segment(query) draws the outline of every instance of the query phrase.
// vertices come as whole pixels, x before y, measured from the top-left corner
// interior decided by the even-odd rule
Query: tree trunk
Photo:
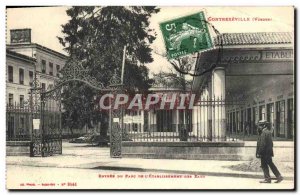
[[[69,128],[69,129],[71,133],[71,138],[73,138],[74,134],[73,130],[73,126],[72,124]]]
[[[108,128],[109,124],[109,117],[108,112],[103,112],[105,113],[102,113],[100,125],[100,136],[104,138],[107,137]]]

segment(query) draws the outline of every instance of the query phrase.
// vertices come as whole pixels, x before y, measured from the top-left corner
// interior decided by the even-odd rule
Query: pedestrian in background
[[[246,121],[245,124],[245,136],[246,134],[249,138],[250,134],[250,126],[249,122]]]

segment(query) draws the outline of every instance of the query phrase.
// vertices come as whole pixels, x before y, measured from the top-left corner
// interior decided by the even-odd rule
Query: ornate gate
[[[119,93],[122,89],[121,78],[115,73],[111,79],[109,87],[104,87],[102,83],[99,82],[88,74],[89,70],[85,69],[80,62],[79,62],[71,58],[60,73],[63,75],[53,87],[46,90],[41,88],[35,72],[35,76],[32,87],[30,91],[30,104],[33,122],[31,136],[31,156],[50,156],[56,154],[62,154],[62,141],[61,118],[61,92],[66,84],[73,81],[81,82],[96,90],[114,93]],[[110,115],[110,135],[111,157],[121,157],[121,147],[122,133],[120,123],[112,119],[118,118],[121,119],[122,109],[119,110],[111,110]]]
[[[49,89],[46,91],[40,87],[38,79],[35,74],[35,76],[32,87],[30,91],[30,99],[29,103],[30,105],[33,122],[32,126],[31,139],[31,156],[51,156],[55,154],[62,154],[62,147],[61,124],[61,110],[60,89]]]
[[[61,117],[61,90],[57,89],[59,90],[51,90],[47,92],[42,92],[41,95],[41,110],[42,116],[41,114],[41,119],[42,147],[42,156],[50,156],[54,154],[62,154],[62,140]]]

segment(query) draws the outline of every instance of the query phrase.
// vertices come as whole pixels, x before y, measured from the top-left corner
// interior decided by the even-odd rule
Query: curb
[[[171,173],[184,174],[197,175],[216,176],[230,177],[247,178],[259,179],[263,179],[263,175],[250,174],[246,173],[232,173],[218,172],[214,172],[194,171],[188,171],[174,170],[154,169],[143,168],[129,167],[125,167],[107,166],[98,166],[90,169],[110,170],[119,171],[146,172],[152,172]],[[284,177],[284,180],[294,180],[294,177],[288,176],[289,177]]]
[[[147,172],[168,173],[184,174],[195,175],[216,176],[228,177],[245,178],[259,179],[263,179],[263,175],[252,174],[246,173],[233,173],[219,172],[199,171],[193,171],[173,170],[162,169],[144,168],[131,167],[121,166],[102,166],[88,167],[68,166],[56,166],[38,165],[20,164],[11,163],[7,163],[7,165],[27,166],[32,167],[45,167],[50,168],[48,167],[57,168],[70,168],[85,169],[102,170],[121,171],[142,172]],[[284,180],[289,180],[293,181],[295,177],[289,176],[285,177],[284,176]]]

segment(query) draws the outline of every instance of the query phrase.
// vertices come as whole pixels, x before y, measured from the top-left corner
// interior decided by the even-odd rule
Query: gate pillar
[[[114,103],[115,99],[112,99],[110,102],[111,107],[110,112],[110,119],[109,123],[110,127],[110,157],[113,158],[121,158],[122,156],[122,142],[123,124],[122,126],[123,121],[122,116],[123,118],[123,110],[122,105],[120,108],[116,109],[113,108]],[[113,94],[115,98],[117,94],[122,92],[122,85],[114,85],[110,86],[112,89],[112,94]]]
[[[121,158],[122,156],[122,130],[119,123],[120,121],[120,117],[118,111],[114,110],[111,110],[111,117],[110,137],[110,156],[113,158]],[[119,122],[116,121],[118,120]]]

